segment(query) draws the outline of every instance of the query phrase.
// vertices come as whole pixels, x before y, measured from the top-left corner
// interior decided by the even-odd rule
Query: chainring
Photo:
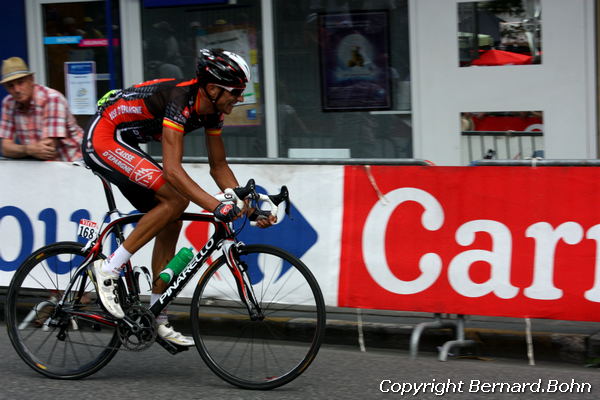
[[[157,334],[157,324],[154,315],[145,307],[138,305],[133,305],[126,311],[124,320],[119,322],[117,330],[123,347],[131,351],[142,351],[148,349],[155,341]]]

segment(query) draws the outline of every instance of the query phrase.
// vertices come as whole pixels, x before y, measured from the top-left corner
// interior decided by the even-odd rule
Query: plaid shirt
[[[6,138],[25,145],[36,142],[44,138],[56,138],[60,139],[57,143],[57,156],[54,161],[73,161],[81,159],[81,144],[83,133],[82,128],[78,126],[74,117],[69,110],[67,101],[61,93],[52,89],[35,83],[30,107],[25,110],[21,109],[11,95],[7,95],[2,102],[2,117],[0,123],[0,138]]]

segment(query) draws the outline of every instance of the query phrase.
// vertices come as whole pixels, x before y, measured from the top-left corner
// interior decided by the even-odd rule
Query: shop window
[[[210,4],[175,7],[143,7],[142,12],[142,27],[144,76],[145,80],[161,78],[191,79],[195,77],[195,69],[198,51],[202,48],[221,48],[240,54],[251,67],[253,80],[244,93],[245,102],[237,106],[231,114],[226,116],[223,137],[226,147],[228,157],[266,157],[266,134],[263,115],[264,103],[261,87],[260,67],[261,45],[261,17],[260,2],[249,0],[238,0],[224,4]],[[195,157],[207,157],[203,128],[185,135],[184,156]],[[163,153],[159,142],[151,142],[149,146],[150,155],[159,156]],[[170,5],[167,1],[148,3],[149,4]]]
[[[543,123],[543,111],[514,111],[512,112],[461,112],[462,146],[463,159],[467,162],[483,159],[515,159],[544,158]]]
[[[490,1],[462,2],[458,4],[458,35],[459,63],[460,67],[473,66],[491,66],[540,64],[542,59],[542,38],[541,7],[540,0],[495,0]]]
[[[281,157],[338,158],[412,158],[412,146],[408,4],[407,0],[374,0],[367,2],[357,0],[335,1],[298,0],[294,1],[274,1],[275,47],[277,84],[279,153]]]
[[[68,93],[65,83],[69,78],[64,75],[70,63],[82,63],[95,72],[95,88],[84,87],[83,96],[77,100],[78,106],[72,110],[80,126],[85,127],[95,112],[96,97],[101,96],[109,90],[122,85],[120,35],[118,2],[84,1],[80,2],[53,2],[42,5],[43,25],[43,37],[45,61],[45,68],[47,85],[65,94],[69,100],[74,97],[73,93]],[[110,20],[107,20],[106,5],[111,5]]]

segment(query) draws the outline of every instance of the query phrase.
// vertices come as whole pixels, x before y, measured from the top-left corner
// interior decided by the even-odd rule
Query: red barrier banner
[[[600,322],[600,169],[587,167],[377,167],[348,166],[345,171],[344,208],[338,306],[479,315],[543,318]]]

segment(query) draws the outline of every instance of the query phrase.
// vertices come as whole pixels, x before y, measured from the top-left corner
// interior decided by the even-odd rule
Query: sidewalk
[[[557,361],[581,364],[585,364],[600,356],[600,323],[533,319],[531,323],[531,332],[534,359],[538,360]],[[526,319],[514,318],[475,316],[465,316],[464,339],[473,340],[476,344],[461,349],[457,348],[450,350],[450,354],[472,355],[483,357],[498,357],[528,360],[527,352]],[[384,347],[409,350],[413,331],[417,324],[434,321],[434,315],[426,313],[394,312],[371,310],[360,310],[365,347]],[[328,339],[346,344],[358,344],[359,323],[356,309],[333,309],[328,316]],[[457,333],[451,328],[438,328],[423,330],[418,347],[418,352],[437,352],[446,341],[455,340]],[[457,324],[457,315],[445,316],[442,321]]]

